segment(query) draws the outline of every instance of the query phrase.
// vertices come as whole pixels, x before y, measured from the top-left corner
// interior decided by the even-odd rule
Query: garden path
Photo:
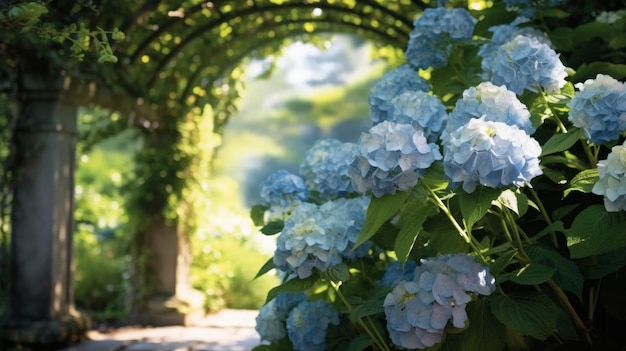
[[[90,332],[88,336],[89,340],[60,351],[249,351],[254,347],[260,344],[260,338],[254,328],[258,310],[238,310],[226,309],[211,315],[191,326],[151,327],[124,327],[109,333],[103,333],[95,331]]]

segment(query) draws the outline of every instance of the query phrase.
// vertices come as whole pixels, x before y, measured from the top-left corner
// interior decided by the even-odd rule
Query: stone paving
[[[257,310],[232,310],[226,309],[208,317],[191,326],[152,327],[124,327],[109,333],[104,333],[93,331],[88,334],[89,340],[61,351],[249,351],[260,343],[260,338],[254,328]]]

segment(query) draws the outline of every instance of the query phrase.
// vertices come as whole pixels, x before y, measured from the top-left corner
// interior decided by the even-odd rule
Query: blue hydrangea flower
[[[493,84],[504,85],[510,90],[521,95],[525,89],[536,92],[540,87],[547,92],[558,92],[565,84],[565,79],[567,75],[565,66],[561,62],[557,53],[547,45],[536,39],[517,34],[513,39],[499,47],[486,74],[490,76]]]
[[[607,211],[612,212],[616,212],[622,210],[626,210],[626,141],[623,144],[612,147],[611,152],[607,155],[607,159],[598,161],[598,169],[599,179],[591,190],[595,194],[604,196],[604,204]]]
[[[489,82],[482,82],[478,86],[469,88],[464,91],[461,99],[457,100],[455,108],[449,116],[443,136],[441,140],[447,140],[450,133],[457,130],[466,124],[473,118],[482,118],[487,121],[495,121],[518,127],[530,135],[534,134],[535,130],[530,120],[530,114],[526,106],[520,102],[515,94],[507,89],[503,86],[497,86]]]
[[[384,121],[370,128],[369,133],[363,133],[359,139],[357,156],[350,169],[350,175],[358,192],[365,193],[371,190],[375,197],[380,197],[386,194],[394,194],[397,190],[404,191],[416,185],[423,171],[429,167],[436,160],[442,157],[437,145],[427,142],[423,131],[414,129],[411,125],[395,123],[388,121]]]
[[[288,336],[293,346],[295,351],[322,351],[326,350],[326,338],[327,330],[329,325],[339,325],[339,313],[330,305],[322,300],[315,301],[306,301],[302,302],[292,309],[287,319],[287,330]]]
[[[293,308],[301,302],[306,300],[306,295],[303,293],[285,293],[277,295],[277,297],[261,307],[259,313],[255,319],[256,323],[255,329],[261,337],[261,340],[268,341],[275,344],[287,336],[286,323],[288,315],[292,308]]]
[[[529,20],[524,17],[519,17],[510,24],[498,25],[490,27],[488,31],[493,32],[493,34],[490,41],[480,46],[478,53],[478,56],[482,57],[481,66],[483,73],[483,79],[488,80],[492,79],[490,72],[494,60],[499,47],[508,42],[518,35],[522,35],[526,37],[532,38],[553,48],[551,41],[545,33],[532,27],[519,27],[518,25]]]
[[[270,207],[270,216],[274,218],[282,218],[283,214],[291,211],[302,202],[307,200],[309,195],[309,190],[304,180],[300,177],[286,170],[279,170],[271,175],[260,184],[260,190],[261,204]]]
[[[403,280],[409,281],[413,279],[415,269],[417,266],[417,262],[409,259],[404,264],[398,261],[394,262],[387,267],[383,276],[380,281],[376,282],[380,285],[383,286],[393,287],[397,285]]]
[[[408,65],[402,65],[397,68],[383,75],[372,87],[368,97],[370,108],[369,116],[373,123],[376,124],[384,120],[387,120],[388,112],[392,98],[406,91],[429,91],[430,87],[426,80],[418,76],[417,71]]]
[[[371,200],[370,197],[363,196],[349,199],[338,199],[334,201],[329,201],[320,206],[320,210],[322,214],[328,221],[327,227],[336,235],[335,248],[342,257],[347,259],[352,260],[366,256],[371,246],[371,242],[365,242],[357,248],[353,250],[354,246],[358,239],[359,234],[364,223],[369,205]]]
[[[548,8],[558,6],[563,3],[563,0],[504,0],[504,2],[508,11],[513,11],[517,12],[521,15],[530,18],[534,18],[536,9]]]
[[[594,144],[599,145],[605,142],[618,140],[622,132],[626,131],[626,85],[607,75],[598,74],[597,77],[575,85],[579,90],[568,104],[570,110],[568,118],[574,126],[581,128],[584,132],[586,137]]]
[[[494,188],[499,188],[511,185],[520,187],[525,185],[530,186],[531,179],[541,174],[538,158],[541,152],[541,148],[538,142],[523,131],[514,126],[510,126],[501,122],[486,121],[481,119],[471,119],[468,124],[450,133],[449,139],[444,145],[444,157],[443,161],[445,174],[453,185],[461,183],[464,190],[469,193],[473,192],[478,184]]]
[[[449,8],[439,7],[425,9],[421,16],[416,19],[413,24],[414,28],[410,34],[409,41],[405,55],[407,61],[412,67],[424,69],[431,67],[440,67],[447,65],[447,58],[452,48],[452,44],[459,41],[471,39],[477,20],[473,18],[467,10],[459,8]]]
[[[369,248],[368,244],[356,250],[352,250],[365,219],[370,200],[366,197],[360,197],[351,199],[340,199],[333,201],[329,201],[320,206],[309,203],[304,203],[297,207],[285,221],[283,229],[277,239],[277,245],[273,259],[276,266],[281,271],[295,274],[301,278],[307,278],[313,273],[313,269],[317,269],[322,272],[346,260],[364,256]]]
[[[387,321],[387,327],[392,341],[395,345],[407,349],[424,349],[433,346],[441,341],[447,324],[450,320],[455,328],[464,328],[468,317],[465,311],[466,304],[472,300],[472,295],[489,295],[495,291],[495,280],[486,268],[476,263],[472,257],[465,254],[453,254],[439,257],[421,260],[421,265],[415,268],[413,276],[409,279],[400,281],[386,297],[383,305]]]
[[[388,120],[394,122],[404,124],[411,124],[415,129],[419,129],[423,131],[426,138],[429,143],[437,142],[445,125],[448,115],[445,107],[441,101],[435,96],[422,91],[407,91],[395,97],[391,101],[391,106]]]
[[[354,159],[357,148],[355,143],[344,143],[336,139],[319,139],[305,154],[303,160],[300,165],[300,173],[306,182],[310,190],[319,192],[319,197],[326,200],[339,196],[344,196],[355,191],[348,173],[350,166]]]

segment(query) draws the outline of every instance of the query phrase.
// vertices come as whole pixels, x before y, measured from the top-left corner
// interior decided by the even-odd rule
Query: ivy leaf
[[[406,261],[418,236],[422,230],[423,224],[428,217],[437,212],[437,208],[431,204],[424,198],[419,198],[408,202],[404,208],[399,221],[400,229],[398,236],[395,242],[394,250],[399,261],[403,263]]]
[[[490,207],[493,200],[497,199],[501,192],[502,191],[493,188],[481,186],[476,188],[475,191],[470,194],[463,192],[458,193],[460,208],[463,216],[463,220],[468,231],[471,231],[473,225],[485,215]]]
[[[588,207],[576,216],[570,228],[565,230],[565,234],[567,238],[567,242],[570,252],[571,258],[576,259],[604,253],[626,246],[626,230],[623,229],[626,224],[626,215],[622,212],[607,212],[603,205],[593,205]]]
[[[581,298],[582,294],[584,278],[575,263],[562,255],[552,248],[539,245],[530,245],[525,251],[533,262],[540,263],[557,270],[556,271],[553,276],[553,281],[563,289],[572,293],[576,294],[577,297]]]
[[[593,187],[599,178],[598,172],[597,168],[591,169],[584,170],[573,177],[568,188],[564,192],[564,197],[566,197],[570,192],[574,191],[578,191],[586,193],[590,193]]]
[[[409,191],[404,191],[393,194],[389,194],[379,198],[373,198],[371,201],[367,211],[365,222],[359,234],[358,240],[355,244],[353,249],[359,246],[372,237],[381,227],[386,221],[398,213],[404,204],[409,194]]]
[[[540,156],[543,156],[567,150],[573,146],[579,139],[583,137],[583,131],[578,128],[572,128],[566,133],[562,133],[553,135],[550,139],[546,141],[542,148],[542,152]]]
[[[262,228],[261,228],[260,232],[265,235],[273,235],[281,232],[284,226],[284,222],[282,221],[273,221],[271,222],[270,222]]]
[[[504,274],[500,276],[500,282],[510,280],[518,284],[523,285],[534,285],[543,283],[551,279],[553,275],[556,271],[556,268],[546,266],[546,265],[538,263],[531,263],[519,269],[509,273]]]
[[[267,297],[265,302],[266,304],[277,296],[282,293],[295,293],[304,291],[311,287],[315,285],[319,278],[316,274],[304,279],[294,278],[287,281],[280,285],[273,288],[268,292]]]
[[[489,298],[491,310],[497,319],[503,324],[509,327],[539,340],[546,340],[557,327],[557,308],[549,298],[541,294],[532,294],[534,295],[514,296],[505,296],[497,295]]]
[[[271,270],[275,268],[276,268],[273,258],[270,258],[261,268],[258,272],[253,279],[253,280],[258,278],[265,274]]]

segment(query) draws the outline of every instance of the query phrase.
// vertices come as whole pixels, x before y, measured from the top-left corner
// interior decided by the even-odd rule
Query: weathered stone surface
[[[194,345],[198,344],[198,342],[193,341],[189,342],[163,342],[159,343],[147,342],[137,343],[129,346],[123,350],[125,351],[190,351]]]
[[[82,343],[78,345],[60,350],[61,351],[122,351],[129,345],[133,343],[130,341],[108,340],[91,340]]]

